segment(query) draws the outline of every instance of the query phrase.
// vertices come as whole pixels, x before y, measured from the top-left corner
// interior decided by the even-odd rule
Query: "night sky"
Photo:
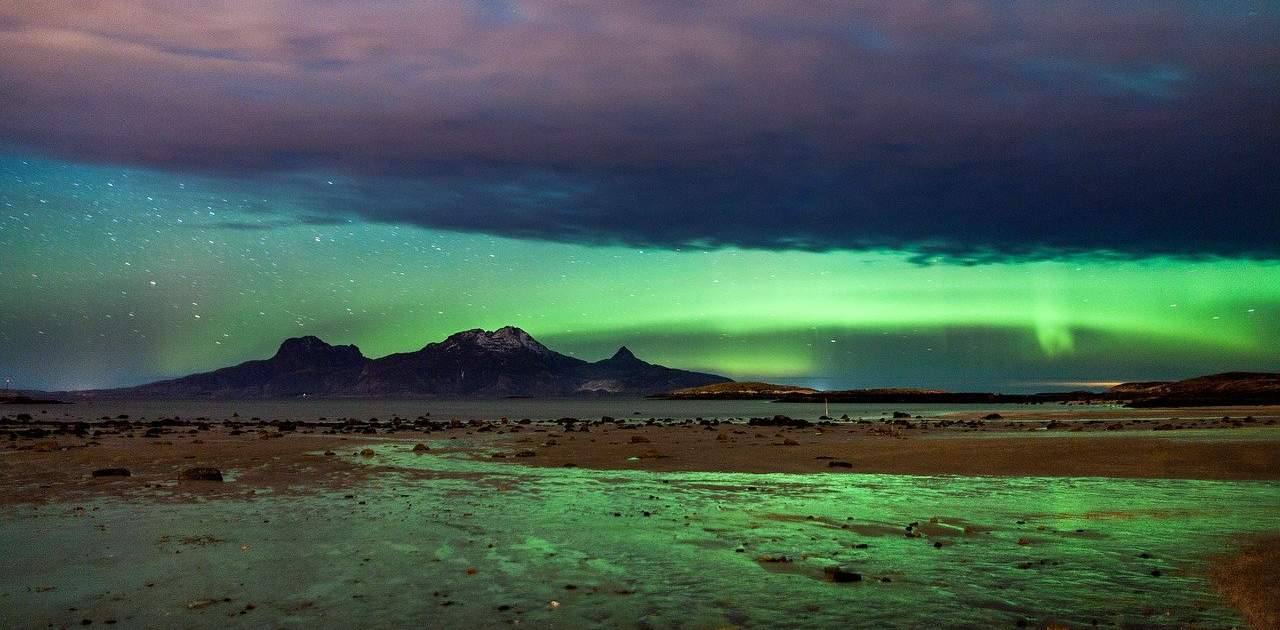
[[[646,360],[733,376],[826,387],[916,386],[1027,391],[1280,366],[1280,9],[1271,1],[878,2],[322,1],[23,0],[0,5],[0,386],[57,389],[128,385],[268,356],[284,337],[306,334],[360,346],[369,357],[412,350],[460,329],[518,325],[555,349],[594,361],[625,344]]]

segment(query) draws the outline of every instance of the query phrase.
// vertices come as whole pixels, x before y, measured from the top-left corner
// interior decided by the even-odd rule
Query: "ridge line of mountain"
[[[613,356],[593,363],[553,351],[516,326],[505,326],[489,332],[478,328],[461,331],[414,351],[367,358],[356,345],[332,345],[312,335],[285,339],[273,357],[248,361],[211,371],[129,387],[55,393],[77,399],[171,398],[180,399],[234,399],[324,397],[367,397],[371,398],[557,396],[652,394],[683,388],[732,381],[724,376],[676,369],[642,361],[623,345]]]

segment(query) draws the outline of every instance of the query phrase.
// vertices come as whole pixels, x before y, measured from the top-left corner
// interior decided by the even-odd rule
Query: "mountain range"
[[[274,356],[208,372],[132,387],[70,393],[77,398],[112,398],[229,399],[319,397],[457,397],[566,396],[612,394],[642,395],[732,381],[722,376],[675,369],[642,361],[624,346],[610,358],[592,363],[552,351],[519,328],[509,326],[493,331],[475,329],[454,333],[441,342],[431,343],[416,351],[369,359],[354,345],[331,345],[314,336],[285,339]]]

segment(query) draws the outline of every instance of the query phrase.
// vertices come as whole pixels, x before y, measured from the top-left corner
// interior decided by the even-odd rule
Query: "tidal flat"
[[[1246,592],[1243,603],[1215,587],[1215,569],[1230,565],[1239,550],[1273,541],[1280,508],[1280,433],[1264,408],[1248,410],[1251,423],[1183,410],[1177,424],[1142,417],[1069,426],[1061,417],[978,423],[979,413],[893,420],[773,426],[735,422],[605,422],[311,423],[112,420],[84,426],[10,423],[0,456],[0,625],[7,627],[423,627],[821,628],[842,627],[1241,627],[1258,620],[1268,595]],[[217,467],[223,481],[181,480],[184,469]],[[1208,452],[1221,460],[1210,467],[1196,461]],[[94,471],[121,468],[130,473],[94,476]],[[1039,474],[1048,461],[1059,474]]]

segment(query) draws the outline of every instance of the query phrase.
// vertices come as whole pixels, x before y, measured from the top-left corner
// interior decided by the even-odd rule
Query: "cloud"
[[[1248,2],[1031,3],[906,1],[808,5],[777,1],[604,3],[542,0],[454,2],[153,2],[113,0],[85,5],[36,0],[0,8],[0,146],[75,159],[221,174],[232,187],[288,186],[308,201],[304,222],[353,218],[549,240],[678,248],[731,246],[788,249],[896,249],[971,261],[1101,252],[1113,255],[1280,256],[1280,150],[1280,9]]]

